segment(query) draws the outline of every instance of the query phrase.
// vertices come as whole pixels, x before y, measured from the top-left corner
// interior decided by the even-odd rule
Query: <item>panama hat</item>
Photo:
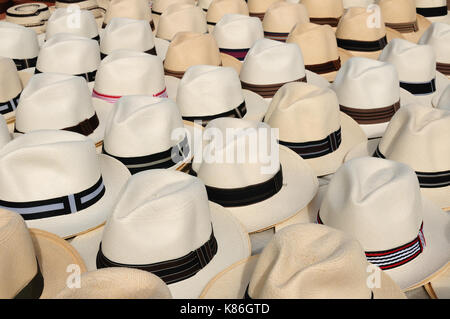
[[[380,7],[386,26],[399,32],[402,34],[403,38],[412,42],[417,43],[419,39],[431,24],[431,22],[421,15],[416,14],[416,9],[415,0],[380,0],[378,4]]]
[[[434,97],[432,101],[432,106],[436,108],[450,111],[450,84],[449,84],[439,97],[439,99],[437,99],[437,96]]]
[[[206,33],[207,31],[206,17],[203,11],[198,7],[193,4],[183,3],[176,3],[168,7],[161,15],[159,19],[156,37],[170,42],[178,32],[187,32]]]
[[[98,66],[100,63],[100,53],[98,41],[75,35],[64,33],[60,33],[53,36],[43,44],[39,53],[34,74],[49,72],[56,73],[61,73],[78,76],[84,78],[88,84],[90,89],[93,87]]]
[[[429,283],[425,285],[425,288],[432,299],[450,299],[450,267],[448,264],[447,267],[445,271]]]
[[[6,10],[6,16],[5,21],[13,23],[18,24],[33,30],[38,34],[44,33],[46,28],[46,23],[50,16],[50,12],[48,6],[43,3],[25,3],[23,4],[19,4],[11,7]]]
[[[303,4],[297,3],[292,3],[285,1],[278,1],[270,6],[266,12],[263,21],[264,37],[270,39],[285,42],[290,32],[296,24],[308,23],[310,22],[307,9]]]
[[[288,43],[296,43],[301,49],[306,69],[312,72],[319,74],[331,82],[334,81],[337,72],[346,61],[352,57],[350,53],[344,49],[338,48],[335,33],[329,25],[319,25],[311,23],[304,23],[300,24],[297,24],[291,31],[286,41]]]
[[[91,12],[94,16],[98,27],[100,28],[102,25],[106,10],[99,5],[100,0],[56,0],[54,6],[49,8],[51,12],[59,8],[64,8],[71,7],[74,9],[87,10]]]
[[[433,49],[436,55],[436,70],[450,78],[450,25],[444,23],[434,22],[431,26],[422,36],[419,41],[419,44],[426,44],[432,46]]]
[[[225,14],[215,26],[212,32],[221,53],[229,55],[237,60],[237,68],[240,70],[242,62],[250,49],[256,41],[264,38],[264,33],[261,21],[257,18],[238,14]]]
[[[19,73],[25,73],[32,74],[36,65],[37,58],[39,51],[39,46],[36,32],[23,26],[3,21],[0,21],[0,45],[0,56],[13,59]]]
[[[450,147],[448,141],[450,137],[450,111],[423,106],[419,104],[411,104],[400,109],[392,119],[383,137],[378,143],[375,141],[359,145],[347,155],[347,159],[362,156],[374,156],[396,161],[407,164],[416,172],[423,195],[445,210],[450,210],[450,199],[449,195],[450,189]]]
[[[441,93],[450,82],[448,78],[443,74],[436,70],[436,55],[433,49],[430,45],[419,45],[405,40],[395,39],[384,49],[379,58],[380,61],[388,62],[394,65],[398,72],[401,87],[413,94],[416,100],[420,103],[426,106],[431,106],[431,102],[435,95],[439,96]]]
[[[362,7],[366,8],[370,5],[375,3],[375,0],[343,0],[343,5],[345,10],[346,9],[353,7]]]
[[[174,4],[188,4],[195,5],[195,0],[153,0],[152,3],[152,18],[154,22],[156,27],[158,27],[159,21],[159,19],[163,12],[170,6]]]
[[[246,1],[242,0],[213,0],[210,5],[207,12],[206,19],[207,19],[208,29],[210,33],[212,32],[214,27],[219,20],[226,14],[238,14],[248,16],[249,14],[249,10]]]
[[[336,30],[336,35],[338,46],[349,51],[352,55],[370,58],[377,59],[384,47],[393,39],[402,37],[401,33],[395,30],[385,27],[383,18],[381,15],[374,23],[379,23],[379,25],[372,26],[368,22],[373,17],[373,12],[365,8],[355,7],[350,7],[344,14],[340,20]]]
[[[191,136],[185,131],[181,115],[177,106],[172,100],[165,98],[157,98],[149,96],[125,96],[116,103],[109,119],[106,129],[103,153],[115,158],[123,163],[129,169],[132,174],[151,169],[164,168],[182,170],[193,157]]]
[[[150,26],[146,21],[126,18],[112,18],[110,22],[104,30],[100,43],[100,52],[102,59],[111,53],[116,50],[123,49],[131,50],[156,55],[164,59],[169,43],[166,41],[158,38],[154,38]]]
[[[172,297],[169,289],[165,283],[158,277],[148,272],[137,269],[114,267],[83,273],[80,277],[80,288],[65,288],[56,295],[54,299],[171,299]]]
[[[198,6],[205,12],[207,12],[210,4],[211,4],[212,0],[198,0],[197,3]]]
[[[203,134],[204,138],[203,153],[195,151],[191,174],[196,175],[205,183],[209,199],[227,208],[244,226],[249,234],[269,229],[302,211],[312,200],[318,189],[318,183],[315,173],[307,163],[294,152],[283,146],[279,145],[270,127],[265,123],[232,118],[219,118],[208,123]],[[236,148],[241,153],[236,153]]]
[[[0,208],[7,209],[21,214],[30,228],[36,228],[51,232],[64,238],[69,238],[99,226],[104,222],[119,191],[130,175],[125,165],[110,157],[97,154],[92,140],[78,133],[56,130],[44,130],[31,132],[18,137],[3,147],[0,151],[1,168],[0,173]]]
[[[337,94],[341,110],[358,122],[366,134],[368,138],[378,138],[382,136],[391,118],[400,107],[415,101],[415,97],[407,91],[400,88],[398,74],[395,68],[392,64],[371,59],[358,57],[353,57],[347,61],[339,71],[331,87]]]
[[[264,120],[268,124],[273,128],[279,129],[279,143],[289,148],[303,158],[314,170],[317,176],[322,176],[334,173],[343,162],[346,154],[351,148],[367,140],[365,133],[352,118],[339,110],[339,104],[336,94],[330,88],[322,88],[305,83],[294,82],[283,85],[273,98]]]
[[[282,85],[289,82],[305,82],[322,87],[329,87],[329,82],[325,78],[308,70],[305,70],[302,53],[300,47],[293,43],[281,43],[283,42],[267,39],[262,39],[257,41],[249,51],[243,63],[240,74],[240,78],[243,89],[247,89],[262,96],[269,102]]]
[[[354,238],[343,232],[323,225],[311,224],[298,224],[289,226],[277,233],[261,254],[250,258],[234,265],[214,278],[202,292],[201,298],[210,299],[222,298],[268,299],[407,299],[400,289],[390,277],[379,269],[368,263],[360,243]],[[379,277],[379,282],[374,282],[369,276]]]
[[[281,0],[247,0],[247,4],[249,9],[249,15],[253,17],[258,17],[262,22],[264,17],[265,13],[270,6]]]
[[[22,92],[16,112],[16,119],[14,131],[16,136],[33,131],[40,130],[63,130],[75,132],[89,137],[95,144],[99,151],[101,148],[109,109],[98,105],[95,110],[92,103],[91,94],[86,82],[80,77],[57,73],[43,73],[35,75],[31,78],[29,83]]]
[[[20,215],[0,208],[0,298],[5,299],[27,299],[50,298],[66,286],[69,266],[78,268],[80,274],[85,272],[86,268],[79,254],[66,241],[55,235],[38,229],[28,229]]]
[[[432,22],[441,22],[445,23],[450,24],[450,17],[448,9],[447,0],[416,0],[416,9],[417,13],[425,17]]]
[[[152,31],[155,31],[155,24],[153,20],[151,12],[151,8],[148,0],[111,0],[105,14],[102,26],[104,29],[108,23],[115,17],[119,17],[133,19],[142,20],[147,21],[150,25]]]
[[[5,120],[3,116],[0,116],[0,148],[1,148],[9,142],[11,141],[11,135],[9,129]]]
[[[209,202],[203,181],[184,173],[170,170],[155,169],[139,173],[132,176],[122,191],[105,226],[98,230],[76,238],[70,243],[79,250],[89,269],[115,267],[135,268],[148,271],[160,277],[169,287],[171,293],[174,298],[197,298],[210,279],[226,268],[241,259],[246,258],[250,255],[249,239],[241,224],[224,208],[216,204]]]
[[[368,261],[378,266],[384,271],[404,290],[410,290],[426,284],[443,269],[450,257],[450,239],[448,235],[450,224],[450,216],[421,194],[418,180],[414,170],[405,164],[384,159],[369,157],[363,157],[351,160],[343,164],[335,174],[328,186],[317,217],[318,222],[343,231],[355,237],[363,245]],[[415,152],[413,157],[417,157],[419,153]]]
[[[344,9],[342,0],[325,0],[320,1],[310,0],[302,0],[301,2],[307,9],[311,23],[323,25],[329,25],[334,28],[336,28],[338,24],[340,19],[344,12]]]

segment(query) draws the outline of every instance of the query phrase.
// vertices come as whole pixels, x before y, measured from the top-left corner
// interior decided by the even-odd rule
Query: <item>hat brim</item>
[[[449,24],[450,24],[450,11],[446,11],[448,12],[446,16],[434,17],[427,17],[427,18],[431,23],[436,22],[444,23]]]
[[[72,214],[58,216],[40,219],[30,220],[26,221],[28,227],[40,229],[53,233],[61,237],[66,238],[74,237],[76,235],[95,228],[104,223],[111,212],[116,198],[122,187],[130,176],[128,169],[122,163],[111,157],[101,154],[98,155],[99,164],[105,188],[105,193],[101,199],[95,204],[88,208]]]
[[[176,298],[197,298],[203,289],[213,277],[228,267],[240,260],[250,256],[250,241],[247,233],[240,223],[224,208],[214,203],[210,202],[211,218],[216,239],[218,243],[218,250],[216,256],[211,260],[209,264],[200,271],[194,276],[188,279],[168,285],[173,297]],[[89,271],[96,269],[96,257],[102,237],[104,227],[101,228],[75,238],[71,241],[71,245],[76,248],[83,258]]]
[[[435,278],[429,283],[424,286],[427,292],[430,296],[431,298],[436,299],[450,299],[450,263],[448,263],[445,271],[441,273],[438,277]]]
[[[228,268],[211,280],[202,292],[199,299],[243,299],[246,290],[249,284],[260,255],[256,255],[246,259],[242,260]],[[406,298],[394,281],[384,272],[380,270],[381,275],[380,278],[381,279],[380,288],[376,288],[372,289],[374,299],[404,299]]]
[[[343,66],[347,60],[348,60],[354,56],[348,51],[344,49],[338,47],[338,52],[341,62],[341,66]],[[325,73],[320,75],[322,76],[328,80],[329,82],[333,82],[334,81],[338,71],[332,71],[334,72]]]
[[[239,76],[242,66],[242,62],[237,59],[236,58],[229,55],[228,54],[220,53],[222,64],[222,66],[228,67],[232,67],[237,73]]]
[[[69,273],[68,272],[68,266],[71,265],[77,266],[81,274],[86,272],[86,267],[81,257],[75,249],[67,242],[54,234],[38,229],[30,229],[31,237],[33,241],[35,251],[44,281],[44,287],[41,298],[45,299],[54,297],[57,293],[66,287],[66,283]]]
[[[431,25],[431,21],[428,20],[428,19],[421,15],[417,14],[416,18],[418,29],[416,32],[402,33],[402,36],[407,40],[414,43],[418,43],[419,40],[423,34]]]

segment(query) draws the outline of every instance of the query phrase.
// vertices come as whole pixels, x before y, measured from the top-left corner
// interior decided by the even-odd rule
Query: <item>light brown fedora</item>
[[[337,26],[341,17],[344,13],[344,9],[342,0],[323,0],[319,1],[313,0],[302,0],[301,3],[306,6],[310,18],[310,22],[317,24],[324,25],[329,25],[335,29]]]
[[[208,27],[209,32],[211,33],[214,27],[219,20],[226,14],[237,14],[249,16],[249,10],[246,1],[242,0],[213,0],[210,5],[206,16]]]
[[[247,3],[249,10],[249,15],[253,17],[257,17],[262,21],[264,17],[265,13],[270,6],[281,0],[248,0]]]

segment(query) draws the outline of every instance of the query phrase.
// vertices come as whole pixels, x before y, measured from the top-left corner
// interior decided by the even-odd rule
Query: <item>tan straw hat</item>
[[[425,288],[431,298],[436,299],[450,299],[450,262],[447,266],[445,271],[437,277],[432,280],[431,281],[431,282],[425,285]]]
[[[201,298],[212,299],[220,298],[261,299],[402,299],[406,298],[399,288],[388,275],[377,267],[368,263],[361,245],[357,240],[343,232],[326,226],[313,224],[296,224],[285,228],[276,234],[260,255],[252,257],[234,265],[214,278],[208,285],[202,293]]]
[[[334,28],[336,28],[338,24],[341,17],[344,13],[343,0],[323,0],[319,1],[313,0],[302,0],[301,2],[307,9],[310,18],[310,22],[316,24],[325,25],[329,25]]]
[[[53,234],[37,229],[28,229],[20,215],[0,208],[0,298],[29,299],[50,298],[66,286],[70,272],[66,272],[71,269],[76,269],[81,273],[85,272],[86,268],[79,254],[64,240]]]
[[[265,13],[270,6],[281,0],[247,0],[247,4],[249,9],[249,15],[253,17],[258,17],[262,22],[264,17]]]
[[[343,0],[343,5],[345,10],[346,9],[353,7],[362,7],[366,8],[370,5],[375,3],[375,0]]]
[[[248,16],[249,12],[247,2],[243,0],[213,0],[209,6],[206,18],[207,19],[208,29],[210,33],[213,31],[214,27],[219,20],[226,14],[238,14]]]
[[[441,22],[445,23],[450,24],[450,16],[448,8],[447,0],[416,0],[416,9],[417,13],[425,17],[432,22]]]
[[[448,24],[438,22],[434,22],[429,29],[424,32],[418,43],[430,45],[433,49],[436,55],[436,70],[450,78],[450,25]]]
[[[153,0],[152,3],[152,18],[154,22],[156,27],[158,27],[159,21],[159,19],[163,12],[170,6],[174,4],[188,4],[195,5],[195,0]]]
[[[151,8],[148,0],[111,0],[106,12],[103,23],[102,27],[105,28],[112,18],[118,17],[141,20],[147,21],[150,25],[152,30],[155,30],[155,24],[153,21]]]
[[[38,34],[44,33],[46,28],[46,23],[50,16],[50,12],[48,6],[43,3],[25,3],[16,5],[11,7],[7,9],[6,14],[6,21],[24,26],[33,30]]]

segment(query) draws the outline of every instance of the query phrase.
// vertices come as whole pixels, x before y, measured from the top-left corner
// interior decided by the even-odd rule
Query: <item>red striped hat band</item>
[[[105,101],[112,104],[116,103],[122,96],[107,95],[105,94],[100,93],[95,90],[94,89],[91,96]],[[166,88],[165,88],[160,92],[152,95],[153,97],[168,98],[168,96]]]

